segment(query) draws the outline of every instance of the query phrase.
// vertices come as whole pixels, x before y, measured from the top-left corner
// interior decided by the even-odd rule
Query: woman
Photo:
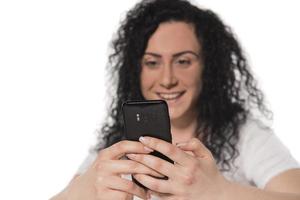
[[[110,117],[102,129],[97,150],[91,153],[67,188],[52,199],[130,199],[134,198],[169,199],[245,199],[300,200],[300,172],[299,165],[291,156],[285,147],[280,143],[271,130],[252,117],[252,112],[259,111],[266,117],[271,114],[264,105],[263,96],[251,74],[241,48],[228,27],[211,11],[200,9],[183,0],[146,0],[136,5],[127,15],[118,32],[118,36],[113,43],[114,52],[110,57],[113,77],[119,81],[110,112]],[[127,100],[144,100],[163,99],[168,103],[173,145],[158,139],[147,137],[140,138],[140,142],[124,141],[122,132],[123,124],[120,111],[122,103]],[[148,154],[153,150],[157,150],[175,161],[174,165]],[[131,174],[150,190],[144,191],[123,174]],[[152,176],[168,176],[168,180],[157,179]],[[130,159],[121,159],[125,156]]]

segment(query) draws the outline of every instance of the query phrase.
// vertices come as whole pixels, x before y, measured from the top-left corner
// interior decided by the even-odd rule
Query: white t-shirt
[[[271,178],[287,170],[300,167],[299,163],[293,158],[289,151],[280,141],[272,131],[257,120],[249,119],[247,123],[241,128],[240,135],[240,139],[237,145],[237,148],[240,154],[236,159],[234,165],[232,162],[231,170],[226,172],[222,172],[227,179],[242,184],[255,186],[262,189]],[[84,173],[87,168],[92,164],[98,154],[92,150],[88,156],[79,168],[78,173]],[[138,200],[140,198],[135,197],[134,200]],[[130,179],[130,176],[124,177]],[[158,199],[154,197],[153,200]]]

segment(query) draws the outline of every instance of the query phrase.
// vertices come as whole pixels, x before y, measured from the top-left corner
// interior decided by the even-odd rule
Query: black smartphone
[[[162,100],[148,100],[146,101],[128,101],[123,104],[122,108],[124,123],[124,129],[125,139],[133,141],[139,141],[140,136],[149,136],[161,139],[170,143],[172,143],[172,138],[170,128],[170,120],[168,112],[168,107],[166,102]],[[159,152],[155,151],[149,154],[156,156],[169,162],[174,163],[173,161],[164,155]],[[140,186],[146,189],[146,187],[141,184],[132,177],[134,182]],[[162,179],[168,179],[166,177]]]

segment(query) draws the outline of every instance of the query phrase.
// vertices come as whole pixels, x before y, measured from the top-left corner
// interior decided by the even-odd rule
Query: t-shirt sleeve
[[[299,163],[293,158],[290,152],[273,132],[271,129],[263,125],[261,122],[253,120],[249,123],[241,130],[240,149],[240,154],[242,163],[242,167],[245,175],[247,179],[255,184],[259,188],[264,188],[265,186],[271,178],[287,170],[296,168],[300,167]]]

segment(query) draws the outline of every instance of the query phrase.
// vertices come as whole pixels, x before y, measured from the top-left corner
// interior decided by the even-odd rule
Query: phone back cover
[[[168,113],[168,108],[166,102],[159,100],[154,100],[152,101],[130,102],[126,102],[123,106],[123,111],[125,127],[125,137],[129,140],[139,141],[138,140],[140,136],[149,136],[158,138],[172,143],[172,140],[170,130],[170,121]]]
[[[136,141],[138,141],[140,136],[149,136],[161,139],[170,143],[172,143],[172,139],[170,129],[170,121],[168,112],[168,108],[166,102],[159,100],[154,100],[152,101],[141,101],[127,102],[123,104],[123,109],[124,125],[125,131],[124,129],[126,139]],[[174,163],[171,159],[157,151],[149,153],[152,155],[156,156],[169,162]],[[133,181],[141,187],[146,188],[133,177],[132,176]],[[165,177],[163,178],[159,178],[167,180],[169,178]]]

